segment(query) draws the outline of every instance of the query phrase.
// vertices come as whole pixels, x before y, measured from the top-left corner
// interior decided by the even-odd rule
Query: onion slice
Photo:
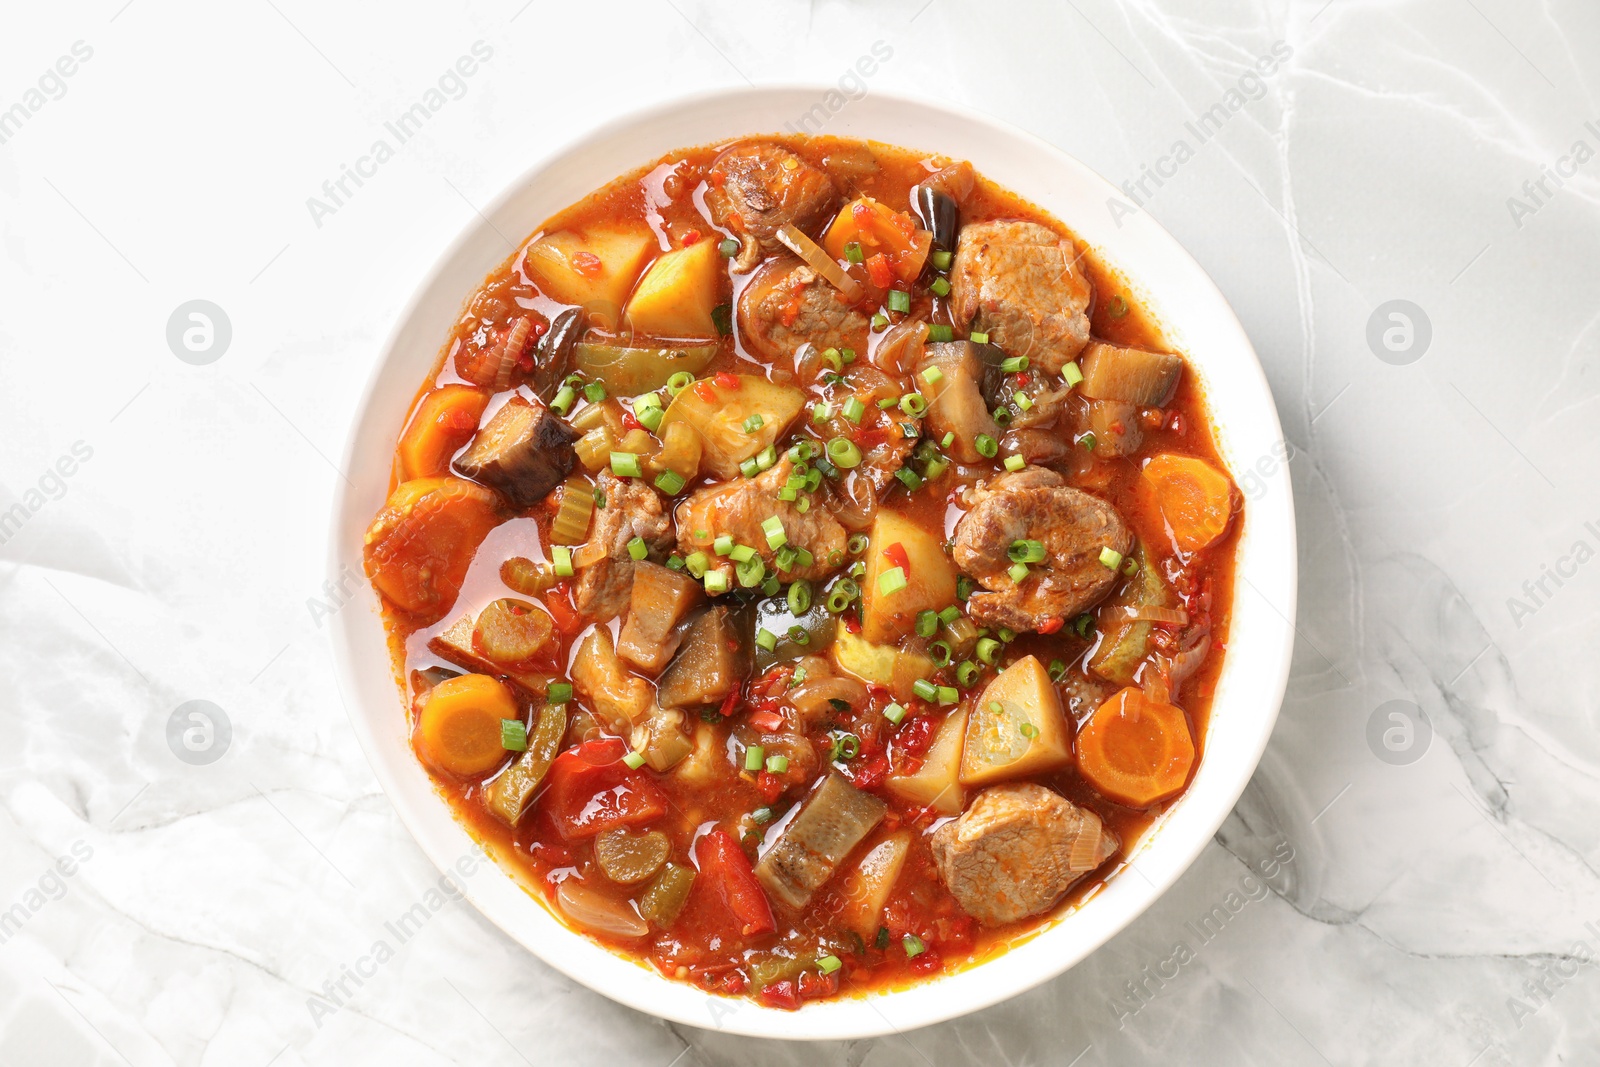
[[[496,355],[497,363],[491,387],[497,392],[504,391],[510,387],[512,375],[526,347],[533,324],[532,318],[524,316],[514,323]]]
[[[784,224],[776,233],[777,239],[797,255],[810,267],[839,290],[849,302],[854,303],[860,300],[863,294],[862,286],[847,274],[831,256],[809,237],[792,224]]]
[[[1168,608],[1155,605],[1140,605],[1133,608],[1130,614],[1134,620],[1154,622],[1159,624],[1183,626],[1188,624],[1188,612],[1182,608]]]
[[[561,883],[556,895],[557,903],[562,913],[575,924],[590,932],[622,939],[630,939],[642,937],[649,933],[649,926],[636,913],[630,903],[615,900],[571,877]]]
[[[1068,852],[1068,870],[1075,872],[1087,871],[1098,867],[1101,861],[1101,849],[1102,825],[1099,817],[1092,812],[1084,810],[1077,833]]]

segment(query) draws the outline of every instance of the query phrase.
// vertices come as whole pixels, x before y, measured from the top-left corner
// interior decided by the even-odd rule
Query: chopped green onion
[[[829,954],[819,958],[817,962],[819,971],[824,975],[832,974],[842,968],[842,962],[837,956]],[[859,246],[847,245],[847,249],[851,247],[857,247],[859,256]]]
[[[936,366],[929,366],[922,371],[921,376],[929,385],[935,385],[942,381],[944,377],[943,372]]]
[[[589,402],[598,404],[606,399],[606,390],[603,384],[595,382],[587,384],[583,388],[583,392],[585,397]]]
[[[862,461],[862,454],[858,446],[852,441],[844,437],[835,437],[828,442],[826,448],[827,456],[837,467],[848,469],[858,466]]]
[[[944,250],[935,250],[930,254],[930,259],[936,270],[944,270],[948,269],[952,261],[952,253]]]
[[[938,618],[941,623],[947,627],[952,625],[959,619],[962,614],[961,609],[957,606],[952,604],[938,612]]]
[[[1014,540],[1008,550],[1008,555],[1012,562],[1031,563],[1044,561],[1048,556],[1044,545],[1039,540]]]
[[[1039,733],[1037,726],[1030,722],[1023,722],[1019,728],[1022,735],[1030,739],[1036,738]]]
[[[1008,570],[1008,574],[1015,583],[1021,583],[1026,580],[1029,574],[1029,568],[1027,564],[1019,562],[1013,564]]]
[[[1069,669],[1066,663],[1060,659],[1052,659],[1048,668],[1048,673],[1052,681],[1059,682],[1067,675]]]
[[[974,590],[974,584],[972,580],[965,575],[959,575],[957,581],[956,595],[959,601],[966,602]]]
[[[1006,373],[1019,373],[1028,369],[1029,361],[1027,356],[1008,357],[1002,361],[1001,366],[1002,371]]]
[[[1004,462],[1005,469],[1012,472],[1022,470],[1026,465],[1025,459],[1020,455],[1013,455],[1007,457]]]
[[[664,411],[659,405],[653,407],[635,408],[635,417],[645,428],[653,433],[657,431],[665,415]]]
[[[951,661],[953,657],[952,649],[948,642],[937,640],[930,643],[928,650],[929,656],[937,667],[947,666]]]
[[[974,331],[969,334],[969,340],[973,343],[983,345],[989,343],[989,336],[987,332]]]
[[[767,806],[763,806],[754,810],[751,814],[751,819],[758,824],[763,824],[769,822],[774,818],[776,814],[772,808]]]
[[[775,650],[778,638],[773,632],[763,627],[757,630],[755,641],[758,647],[768,652],[772,652]]]
[[[646,761],[645,756],[636,751],[629,751],[623,758],[623,762],[631,769],[638,770]]]
[[[883,710],[884,717],[894,724],[899,724],[903,719],[906,713],[906,709],[901,705],[897,703],[892,703]]]
[[[775,563],[778,569],[782,571],[789,571],[793,568],[798,558],[798,551],[792,546],[785,545],[776,552]]]
[[[918,636],[926,638],[932,637],[936,631],[939,623],[939,616],[933,610],[923,610],[916,615],[915,630]]]
[[[1099,560],[1103,565],[1112,570],[1115,570],[1121,565],[1124,555],[1107,546],[1102,548],[1099,554]]]
[[[769,444],[756,456],[756,461],[759,468],[762,471],[768,470],[776,464],[777,456],[775,445]]]
[[[660,409],[662,405],[658,394],[654,392],[648,392],[635,397],[633,403],[634,412],[636,416],[642,411],[649,409]]]
[[[967,688],[971,686],[983,669],[976,663],[971,660],[965,660],[957,667],[956,674],[958,685],[963,688]]]
[[[569,683],[561,682],[549,683],[546,696],[548,703],[552,705],[566,704],[573,698],[573,686]]]
[[[768,772],[775,774],[780,774],[786,772],[788,768],[788,761],[786,756],[780,754],[767,757],[766,761],[766,768]]]
[[[992,413],[992,417],[998,426],[1003,427],[1007,426],[1011,421],[1012,415],[1009,409],[1003,406],[998,408]]]
[[[823,351],[822,355],[824,359],[835,372],[842,371],[844,363],[839,350],[833,347],[829,347]]]
[[[992,458],[997,455],[998,445],[994,438],[986,434],[978,434],[975,441],[975,448],[980,455],[986,458]]]
[[[704,586],[708,594],[718,594],[727,592],[729,585],[727,571],[720,569],[706,571],[704,578]]]
[[[947,431],[939,443],[940,447],[948,449],[954,441],[955,435],[953,431]]]
[[[997,632],[996,636],[1004,643],[1010,644],[1017,636],[1016,632],[1006,627],[1000,627]]]
[[[948,460],[941,457],[930,460],[926,465],[923,474],[925,481],[934,481],[947,470],[950,464]]]
[[[552,551],[552,563],[554,574],[563,577],[571,577],[574,573],[571,549],[565,546],[553,546]]]
[[[853,734],[846,732],[834,735],[831,743],[829,762],[847,761],[859,754],[860,746],[860,740]]]
[[[850,347],[845,347],[840,350],[842,361],[846,366],[856,361],[857,355],[854,349]]]
[[[787,537],[782,522],[777,516],[773,515],[762,521],[761,526],[770,549],[776,550],[787,544]]]
[[[1133,557],[1129,557],[1125,559],[1121,570],[1124,575],[1130,577],[1136,574],[1138,570],[1138,561]]]
[[[987,665],[995,665],[1002,646],[1000,642],[993,638],[985,637],[978,640],[976,647],[976,654],[981,662]]]
[[[753,588],[761,584],[766,575],[765,563],[760,557],[754,556],[752,551],[751,557],[745,560],[737,561],[735,565],[735,572],[742,588]]]
[[[788,450],[788,457],[797,464],[805,464],[812,458],[815,448],[811,440],[800,440]]]
[[[762,583],[760,587],[762,594],[769,597],[777,595],[781,588],[781,584],[776,575],[768,575]]]
[[[764,760],[764,748],[760,745],[748,745],[745,751],[745,770],[752,772],[758,771],[762,768]]]
[[[752,456],[740,462],[739,466],[742,474],[746,477],[753,478],[760,474],[761,470],[758,462],[756,458]]]
[[[1069,388],[1074,386],[1083,381],[1083,374],[1077,362],[1067,362],[1062,369],[1062,374],[1065,381]]]
[[[802,625],[796,624],[790,626],[787,632],[788,639],[794,643],[803,646],[809,644],[810,638],[810,633]]]
[[[501,719],[501,741],[502,749],[510,751],[525,751],[527,747],[527,727],[522,721],[514,719]]]
[[[676,571],[682,571],[685,567],[685,562],[683,558],[677,554],[673,554],[667,559],[666,566],[670,569]]]
[[[812,422],[819,423],[826,421],[831,416],[832,410],[831,404],[825,401],[818,401],[812,405]]]
[[[959,690],[953,687],[945,686],[938,686],[936,692],[939,705],[949,705],[957,703],[960,698]]]
[[[853,554],[859,554],[865,551],[869,544],[869,540],[866,534],[858,532],[850,536],[847,542],[848,551]]]
[[[853,423],[859,424],[865,412],[865,406],[859,398],[852,396],[843,404],[842,414]]]
[[[795,581],[790,587],[787,596],[787,604],[792,614],[797,616],[805,614],[812,607],[813,595],[811,583],[805,579]]]
[[[1096,444],[1096,439],[1095,434],[1091,431],[1087,431],[1078,438],[1078,443],[1090,451],[1094,451]]]
[[[845,257],[848,262],[855,264],[863,263],[865,258],[861,246],[858,242],[847,242],[844,247]]]
[[[813,555],[808,549],[802,548],[796,548],[796,561],[801,568],[808,568],[812,566],[815,561]]]
[[[889,319],[882,311],[878,311],[873,316],[870,324],[872,329],[875,331],[881,330],[889,324]]]
[[[630,558],[636,561],[645,559],[648,555],[649,549],[647,544],[642,537],[637,536],[627,543],[627,548]]]
[[[1086,638],[1094,625],[1094,616],[1086,612],[1075,617],[1071,624],[1074,631],[1081,638]]]
[[[715,306],[711,312],[712,321],[720,336],[726,336],[732,333],[732,312],[731,305],[724,303]]]
[[[903,466],[900,470],[896,471],[895,476],[908,490],[913,492],[922,487],[924,479],[912,469]]]
[[[704,551],[696,551],[688,556],[685,561],[688,572],[697,579],[704,578],[710,566],[710,559]]]
[[[718,243],[718,249],[721,255],[725,258],[733,258],[737,253],[739,249],[739,241],[732,238],[727,238]]]
[[[885,397],[876,401],[876,406],[881,410],[886,410],[895,406],[897,402],[896,398],[892,397]]]
[[[900,409],[906,414],[914,418],[923,416],[927,409],[927,400],[919,393],[913,392],[902,395],[898,402]]]
[[[927,341],[934,343],[950,342],[953,338],[953,331],[951,326],[944,324],[929,324]]]
[[[880,574],[877,584],[879,594],[883,596],[889,596],[905,588],[908,583],[904,569],[896,566]]]
[[[946,296],[950,291],[950,284],[948,280],[942,277],[938,277],[930,284],[929,288],[932,293],[937,296],[942,297]]]
[[[735,544],[731,536],[726,534],[716,536],[713,542],[713,550],[717,555],[726,556],[731,552]]]
[[[743,421],[742,426],[743,431],[747,434],[754,434],[760,430],[765,421],[763,416],[757,412],[749,416]]]
[[[694,382],[694,376],[686,371],[678,371],[669,376],[666,385],[669,394],[675,397]]]
[[[683,477],[674,470],[665,470],[654,481],[655,487],[670,495],[675,495],[683,489],[686,483]]]
[[[576,394],[572,386],[562,385],[550,403],[550,408],[563,416],[567,414],[576,398]]]
[[[903,290],[896,290],[890,289],[886,297],[886,304],[889,310],[904,313],[910,312],[911,302],[910,293]]]
[[[750,546],[735,544],[724,554],[737,563],[744,563],[750,561],[755,555],[755,550]]]
[[[936,685],[925,679],[917,679],[913,684],[913,693],[922,700],[931,702],[937,699],[938,694]]]
[[[612,451],[610,455],[610,468],[613,474],[622,477],[642,477],[642,471],[639,457],[636,453]]]

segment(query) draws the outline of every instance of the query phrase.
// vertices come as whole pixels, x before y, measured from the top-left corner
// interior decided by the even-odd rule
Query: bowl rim
[[[1124,929],[1167,891],[1199,856],[1233,809],[1254,773],[1275,725],[1291,671],[1297,595],[1296,531],[1288,463],[1261,477],[1271,490],[1249,507],[1236,551],[1230,655],[1219,674],[1217,691],[1244,655],[1235,649],[1241,591],[1249,585],[1284,623],[1275,644],[1262,636],[1249,701],[1258,711],[1254,729],[1233,741],[1234,780],[1214,792],[1203,813],[1186,803],[1205,767],[1219,760],[1210,743],[1214,723],[1209,723],[1200,766],[1185,795],[1141,839],[1124,866],[1132,866],[1161,838],[1160,870],[1132,879],[1117,870],[1118,896],[1131,898],[1080,939],[1080,951],[1056,959],[1032,952],[1026,966],[1004,967],[1004,963],[1066,929],[1089,901],[1055,917],[1021,944],[958,971],[873,993],[808,1003],[796,1012],[767,1008],[752,999],[715,997],[658,973],[560,924],[538,899],[525,902],[568,936],[565,944],[536,945],[513,916],[491,901],[483,882],[457,882],[463,894],[481,914],[543,962],[593,991],[647,1014],[703,1029],[773,1039],[834,1040],[898,1034],[990,1007],[1063,974]],[[836,90],[830,83],[790,82],[692,92],[616,115],[548,149],[481,207],[428,266],[398,312],[366,378],[340,454],[342,473],[353,470],[383,377],[408,329],[453,261],[496,232],[492,220],[547,173],[571,158],[680,112],[740,99],[755,112],[783,113],[776,104],[795,96],[813,100]],[[461,868],[462,840],[475,841],[436,787],[420,799],[383,755],[358,672],[372,670],[353,650],[358,626],[383,624],[370,583],[362,582],[361,600],[370,610],[336,612],[328,632],[341,701],[373,773],[412,838],[442,873]],[[1167,230],[1141,210],[1135,223],[1188,278],[1188,297],[1211,305],[1209,312],[1247,361],[1233,369],[1265,398],[1263,430],[1280,449],[1285,441],[1270,387],[1249,336],[1214,280]],[[908,109],[973,125],[1008,139],[1117,201],[1127,200],[1115,186],[1076,157],[1004,119],[946,100],[873,89],[865,94],[895,109]],[[329,519],[328,574],[341,573],[351,548],[346,519],[357,486],[346,476],[336,483]],[[1246,539],[1259,526],[1261,513],[1270,516],[1277,537],[1253,548],[1263,556],[1252,564],[1277,567],[1265,584],[1280,598],[1276,604],[1243,576]],[[650,982],[632,982],[567,939],[593,947],[612,961],[648,974]],[[451,848],[429,827],[439,807],[460,833]],[[763,119],[694,144],[713,144],[763,133]],[[1211,428],[1219,453],[1228,452],[1210,388]],[[387,714],[396,712],[393,671],[385,660],[382,683],[390,694]],[[1188,815],[1180,842],[1166,831],[1178,811]],[[687,1011],[682,990],[705,1002],[703,1014]],[[1077,233],[1081,228],[1048,204],[1038,205]],[[1094,246],[1103,260],[1116,267],[1115,248]],[[501,864],[489,864],[508,884],[522,886]],[[1008,184],[1010,190],[1033,204],[1040,198]],[[891,129],[875,139],[902,145]],[[640,151],[639,167],[660,153]],[[457,307],[470,296],[470,289],[453,298]],[[601,176],[594,189],[621,176]],[[718,1013],[717,1002],[728,1003],[726,1019]],[[1185,349],[1186,362],[1196,367],[1195,355]],[[662,147],[663,154],[693,144]],[[1137,287],[1142,277],[1125,276]]]

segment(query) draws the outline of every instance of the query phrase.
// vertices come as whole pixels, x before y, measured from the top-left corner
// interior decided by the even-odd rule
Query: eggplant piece
[[[675,633],[674,629],[700,597],[702,587],[691,576],[645,560],[635,562],[629,613],[617,640],[617,654],[634,666],[656,675],[677,650],[683,638],[683,633]]]
[[[925,418],[925,432],[932,440],[940,440],[947,432],[956,435],[948,451],[962,464],[982,463],[985,458],[977,451],[976,440],[980,434],[999,440],[1000,431],[986,405],[980,386],[984,372],[983,347],[966,341],[929,344],[925,346],[923,358],[917,365],[914,376],[928,402]],[[937,368],[941,376],[937,382],[929,383],[924,373],[930,368]]]
[[[455,470],[464,476],[500,491],[515,508],[524,509],[535,506],[569,475],[577,459],[573,445],[580,435],[564,420],[546,408],[534,405],[517,395],[504,404],[474,438],[466,451],[454,463]]]
[[[1087,428],[1094,436],[1094,454],[1101,458],[1120,458],[1136,452],[1143,442],[1143,430],[1137,407],[1130,403],[1092,399],[1087,405]]]
[[[483,788],[485,803],[489,810],[508,826],[515,827],[522,817],[560,749],[568,725],[565,705],[549,705],[539,712],[536,725],[529,735],[526,748],[504,772]]]
[[[739,686],[746,672],[748,650],[726,607],[718,605],[707,610],[690,622],[679,651],[660,677],[657,692],[658,703],[664,708],[688,708],[720,703]]]
[[[1095,675],[1122,686],[1133,685],[1136,671],[1145,658],[1152,629],[1150,622],[1132,617],[1142,608],[1170,606],[1171,595],[1142,541],[1136,550],[1139,569],[1120,591],[1107,601],[1098,612],[1097,628],[1100,632],[1097,644],[1090,651],[1084,666]]]
[[[1082,394],[1091,399],[1123,402],[1145,407],[1163,406],[1176,390],[1183,368],[1180,356],[1090,341],[1080,357],[1083,380],[1080,387]]]
[[[490,660],[476,650],[474,643],[475,622],[473,616],[469,614],[463,616],[442,633],[429,640],[428,647],[434,654],[471,672],[506,678],[527,696],[541,700],[552,678],[550,674],[537,671],[509,670]]]
[[[955,199],[943,191],[924,183],[916,186],[913,191],[913,205],[926,230],[931,232],[934,248],[951,253],[955,249],[960,226],[960,209]]]
[[[540,340],[537,347],[534,367],[529,382],[540,397],[547,400],[552,397],[571,370],[573,352],[577,343],[587,329],[586,314],[582,308],[574,307],[560,312],[551,320],[549,329]]]
[[[817,890],[825,884],[848,855],[881,821],[888,807],[884,801],[858,789],[837,773],[829,774],[761,857],[754,872],[770,895],[796,909],[805,907]]]

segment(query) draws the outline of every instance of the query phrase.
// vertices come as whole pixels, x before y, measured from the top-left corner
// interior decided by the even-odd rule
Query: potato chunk
[[[610,330],[618,324],[625,299],[655,243],[653,235],[646,231],[594,228],[581,233],[564,229],[542,236],[525,250],[524,267],[545,294],[563,303],[583,306],[594,325]]]
[[[625,311],[625,324],[637,333],[662,338],[715,338],[717,334],[711,311],[716,304],[722,258],[714,241],[706,239],[680,249],[664,253],[652,263],[634,289]]]
[[[893,643],[910,631],[921,610],[940,610],[956,602],[956,570],[939,541],[919,525],[892,512],[879,509],[871,530],[863,592],[862,637],[871,643]],[[908,567],[901,568],[902,583],[888,573],[900,567],[901,552]]]
[[[1032,654],[1017,661],[993,680],[977,700],[967,723],[959,780],[966,785],[985,785],[997,781],[1040,773],[1066,765],[1072,759],[1067,729],[1059,697],[1043,665]]]
[[[921,767],[911,775],[892,775],[885,780],[887,789],[905,802],[929,808],[943,815],[957,815],[964,809],[965,792],[959,778],[968,718],[966,712],[955,710],[949,714],[924,757]]]

